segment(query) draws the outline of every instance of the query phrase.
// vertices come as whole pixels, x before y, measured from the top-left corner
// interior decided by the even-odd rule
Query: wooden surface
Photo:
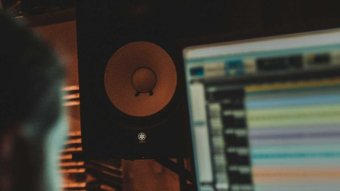
[[[123,181],[123,185],[124,191],[179,191],[179,184],[178,177],[176,174],[152,160],[136,160],[134,161],[123,161],[124,177]]]
[[[66,66],[67,76],[66,80],[67,85],[79,85],[78,76],[78,61],[77,54],[76,31],[76,23],[77,22],[73,21],[66,22],[48,25],[38,26],[33,27],[33,30],[40,36],[44,39],[53,47],[54,47],[62,61]]]

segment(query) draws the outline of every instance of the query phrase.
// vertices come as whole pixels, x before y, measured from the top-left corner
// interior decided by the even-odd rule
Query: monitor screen
[[[340,29],[328,30],[223,43],[198,45],[185,48],[183,52],[186,75],[186,79],[196,171],[198,191],[332,191],[339,190],[340,186]]]

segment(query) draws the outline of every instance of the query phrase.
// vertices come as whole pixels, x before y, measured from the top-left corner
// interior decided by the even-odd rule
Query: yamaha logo
[[[145,143],[147,137],[146,133],[142,132],[140,132],[140,134],[139,132],[137,136],[139,143]]]

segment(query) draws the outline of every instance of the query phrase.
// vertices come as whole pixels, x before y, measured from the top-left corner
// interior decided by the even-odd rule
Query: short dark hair
[[[0,10],[0,132],[16,124],[33,123],[34,128],[45,128],[55,122],[59,115],[60,111],[60,94],[64,76],[64,69],[51,47],[44,42],[25,26],[21,25],[13,18]],[[40,129],[34,129],[33,131],[40,131]]]

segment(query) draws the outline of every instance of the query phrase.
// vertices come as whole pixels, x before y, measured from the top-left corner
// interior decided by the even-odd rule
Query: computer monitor
[[[340,29],[335,29],[230,42],[189,46],[183,50],[186,79],[196,171],[197,186],[199,191],[334,191],[340,189]]]

